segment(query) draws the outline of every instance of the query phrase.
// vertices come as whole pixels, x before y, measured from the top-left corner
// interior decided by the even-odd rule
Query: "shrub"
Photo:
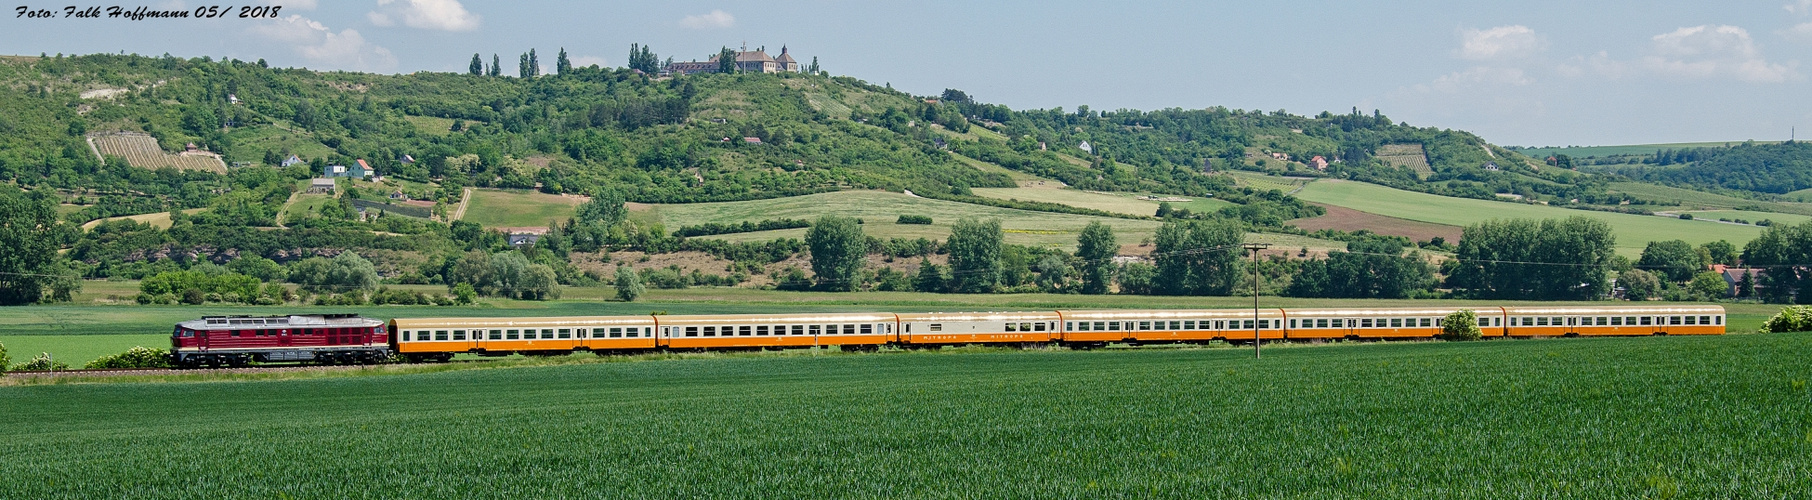
[[[162,349],[139,347],[134,347],[122,353],[103,356],[87,363],[83,368],[90,369],[156,368],[169,368],[168,352]]]
[[[14,371],[33,371],[56,370],[66,370],[70,367],[65,363],[58,361],[53,361],[50,353],[41,353],[28,362],[14,367],[9,370]]]
[[[1682,213],[1677,217],[1682,220],[1693,220],[1694,216],[1689,213]]]
[[[1760,333],[1795,332],[1812,331],[1812,306],[1789,306],[1783,308],[1780,312],[1767,320],[1760,329]]]
[[[900,215],[896,223],[901,224],[929,225],[933,223],[933,219],[929,216],[917,215]]]
[[[0,375],[3,375],[10,363],[10,359],[3,343],[0,343]]]
[[[1478,340],[1482,338],[1482,333],[1478,326],[1476,313],[1472,310],[1462,309],[1446,316],[1443,323],[1443,332],[1439,337],[1451,341],[1467,341]]]

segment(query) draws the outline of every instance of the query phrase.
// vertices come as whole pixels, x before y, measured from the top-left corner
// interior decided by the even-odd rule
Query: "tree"
[[[1454,341],[1465,341],[1478,340],[1482,338],[1482,332],[1479,327],[1476,313],[1468,309],[1462,309],[1446,316],[1442,324],[1443,332],[1441,336],[1444,340]]]
[[[489,76],[495,77],[501,75],[500,63],[500,57],[494,53],[492,62],[489,71]]]
[[[914,291],[930,293],[941,293],[946,291],[947,281],[941,266],[934,264],[927,257],[922,259],[914,280],[913,285]]]
[[[557,54],[556,67],[556,72],[560,75],[565,75],[571,72],[571,65],[566,52],[562,46]]]
[[[1738,252],[1734,245],[1724,240],[1719,240],[1702,244],[1700,248],[1708,259],[1708,263],[1715,264],[1733,265],[1737,264],[1738,256]]]
[[[54,302],[69,302],[73,300],[73,294],[81,291],[83,287],[82,273],[73,267],[73,263],[65,260],[51,266],[49,272],[50,276],[45,284],[49,291],[48,300]]]
[[[809,247],[813,271],[820,288],[836,291],[852,291],[858,286],[867,248],[867,238],[854,219],[835,215],[821,216],[806,233],[806,242]]]
[[[947,243],[951,273],[949,289],[957,293],[990,293],[999,282],[1001,249],[1004,232],[998,219],[979,220],[972,218],[963,218],[953,226],[951,235]]]
[[[525,79],[530,78],[531,76],[529,53],[523,53],[519,55],[519,77]]]
[[[1117,265],[1112,261],[1118,250],[1118,245],[1111,227],[1098,221],[1093,221],[1083,229],[1078,240],[1077,257],[1081,260],[1083,285],[1081,292],[1087,294],[1107,294]]]
[[[1061,255],[1045,255],[1034,266],[1038,272],[1037,283],[1041,289],[1048,293],[1059,293],[1068,292],[1068,276],[1070,272],[1070,266]]]
[[[464,305],[469,305],[475,302],[478,295],[474,286],[469,283],[460,283],[454,286],[452,292],[458,303]]]
[[[1121,267],[1117,274],[1120,294],[1148,295],[1155,291],[1155,285],[1158,268],[1150,264],[1142,262],[1130,262]]]
[[[265,282],[279,282],[285,278],[285,271],[281,265],[269,259],[256,255],[244,255],[227,264],[226,269],[232,272],[253,277]]]
[[[821,71],[819,66],[817,57],[814,56],[810,65],[807,71],[815,74]]]
[[[1171,219],[1158,229],[1154,256],[1157,272],[1155,286],[1157,292],[1170,295],[1229,295],[1241,280],[1240,253],[1237,248],[1244,236],[1243,228],[1236,222],[1222,219],[1208,221]]]
[[[1736,297],[1746,299],[1755,297],[1756,291],[1756,284],[1753,272],[1745,271],[1741,271],[1741,275],[1738,279],[1736,286]]]
[[[481,250],[471,250],[455,261],[450,264],[451,268],[443,273],[443,278],[450,289],[456,291],[460,285],[470,286],[479,294],[490,295],[495,293],[496,281],[490,261],[490,257]]]
[[[484,66],[479,54],[475,53],[469,65],[469,73],[474,76],[480,76],[483,74]]]
[[[637,272],[632,267],[625,265],[619,265],[616,271],[614,284],[616,288],[617,297],[624,302],[632,302],[641,296],[645,290],[643,283]]]
[[[1658,274],[1673,282],[1685,282],[1691,279],[1704,265],[1699,254],[1690,243],[1680,240],[1652,241],[1646,246],[1636,266]]]
[[[538,77],[540,73],[540,69],[535,49],[531,48],[528,54],[528,77]]]
[[[42,295],[44,286],[54,272],[60,244],[69,234],[69,229],[56,215],[53,199],[45,192],[26,193],[6,185],[0,185],[0,305],[17,305],[37,302]]]
[[[1494,220],[1466,227],[1454,258],[1444,268],[1448,277],[1447,284],[1466,296],[1485,299],[1590,300],[1603,296],[1609,289],[1608,272],[1614,260],[1615,238],[1608,223],[1595,219],[1575,215],[1566,219],[1526,219]]]
[[[1627,300],[1638,301],[1643,301],[1658,295],[1661,291],[1661,283],[1653,274],[1639,269],[1633,269],[1619,274],[1618,282],[1625,290],[1624,296]]]
[[[1689,283],[1688,288],[1697,300],[1712,300],[1730,297],[1729,285],[1718,272],[1706,271],[1697,274]]]
[[[550,266],[543,264],[530,264],[522,274],[517,287],[520,291],[520,298],[527,300],[542,300],[557,299],[560,295],[556,273]]]
[[[498,253],[490,256],[491,271],[496,287],[496,294],[506,297],[515,298],[521,296],[527,275],[529,271],[530,263],[520,252],[511,251]]]
[[[373,264],[368,260],[350,251],[339,254],[332,259],[332,267],[329,273],[329,282],[341,291],[362,291],[375,289],[378,283],[378,277]]]
[[[724,46],[720,51],[718,58],[718,73],[734,73],[736,70],[736,51]]]
[[[1385,238],[1366,238],[1348,242],[1347,252],[1329,252],[1328,258],[1307,261],[1284,291],[1285,295],[1300,297],[1377,298],[1406,298],[1414,291],[1428,289],[1433,283],[1433,270],[1416,254],[1401,256],[1403,248],[1401,240]]]

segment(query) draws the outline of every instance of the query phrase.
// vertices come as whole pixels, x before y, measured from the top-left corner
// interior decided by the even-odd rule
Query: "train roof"
[[[1079,320],[1158,319],[1225,318],[1252,318],[1254,309],[1234,309],[1135,309],[1113,310],[1064,310],[1056,311],[1067,320]],[[1260,308],[1257,315],[1262,318],[1270,318],[1282,316],[1282,310],[1275,308]]]
[[[578,316],[556,317],[454,317],[432,318],[396,318],[391,321],[398,329],[447,328],[574,327],[608,326],[613,325],[654,326],[655,322],[647,314],[633,316]]]
[[[1060,319],[1056,312],[1048,311],[1018,311],[1016,312],[959,312],[903,313],[898,314],[899,319],[903,321],[1014,321],[1026,320],[1041,321],[1054,321]]]
[[[1476,307],[1462,306],[1441,307],[1363,308],[1359,307],[1349,308],[1288,308],[1284,310],[1287,315],[1295,316],[1334,317],[1361,316],[1412,317],[1435,316],[1445,316],[1461,310],[1471,310],[1479,314],[1501,314],[1501,308],[1497,306],[1480,306]]]
[[[200,319],[181,322],[177,325],[192,330],[219,329],[249,329],[305,327],[374,327],[384,325],[383,321],[354,314],[316,314],[312,315],[266,316],[208,316]]]
[[[1502,308],[1510,315],[1525,314],[1543,315],[1547,314],[1562,315],[1615,315],[1628,314],[1643,315],[1672,314],[1725,314],[1724,307],[1715,305],[1671,305],[1657,306],[1634,305],[1630,306],[1510,306]]]
[[[884,322],[895,321],[898,317],[893,313],[860,312],[854,313],[837,313],[833,312],[815,313],[800,313],[709,315],[691,315],[657,316],[656,320],[662,324],[711,324],[734,323],[839,323]]]

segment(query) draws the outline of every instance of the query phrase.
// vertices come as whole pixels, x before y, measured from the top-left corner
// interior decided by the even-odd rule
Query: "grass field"
[[[111,217],[93,220],[81,225],[82,230],[89,230],[105,222],[117,220],[131,220],[141,223],[145,223],[160,229],[168,229],[174,225],[168,212],[156,212],[156,213]],[[184,214],[194,214],[206,210],[203,208],[183,209]]]
[[[550,222],[561,221],[571,217],[575,209],[583,201],[580,197],[553,195],[531,191],[515,190],[475,189],[472,195],[469,208],[465,211],[464,220],[488,227],[547,227]]]
[[[1796,225],[1812,219],[1812,216],[1766,212],[1738,210],[1704,210],[1690,212],[1695,218],[1715,221],[1722,218],[1747,220],[1752,223],[1765,219],[1780,223]]]
[[[1160,202],[1136,199],[1140,193],[1111,193],[1062,188],[1021,187],[1017,188],[975,188],[971,190],[977,195],[990,198],[1055,203],[1077,207],[1131,215],[1150,216],[1156,213]],[[1186,208],[1192,211],[1214,211],[1231,203],[1213,198],[1201,197],[1182,197],[1190,202],[1171,202],[1173,208]],[[1173,195],[1150,195],[1164,197]]]
[[[1048,179],[1024,172],[1005,168],[996,164],[975,159],[951,151],[950,155],[965,164],[986,172],[1002,173],[1023,186],[1030,184],[1036,185],[1063,186],[1060,181]],[[980,130],[986,130],[985,128],[975,127]]]
[[[1730,209],[1748,207],[1759,208],[1764,211],[1812,216],[1812,203],[1753,200],[1730,196],[1656,184],[1632,182],[1611,182],[1608,191],[1628,194],[1642,199],[1674,204],[1681,207],[1691,209]],[[1791,193],[1782,197],[1790,197]]]
[[[1246,349],[1116,350],[1091,352],[962,350],[931,353],[732,355],[394,375],[212,383],[110,383],[0,388],[9,421],[0,434],[10,451],[0,467],[10,498],[68,498],[237,496],[259,497],[639,496],[654,497],[1371,497],[1788,498],[1812,492],[1812,414],[1808,407],[1812,334],[1714,337],[1361,344],[1272,348],[1257,362]]]
[[[1325,229],[1348,231],[1368,230],[1376,234],[1402,236],[1417,242],[1428,241],[1437,236],[1448,242],[1458,242],[1462,233],[1462,227],[1418,221],[1373,214],[1338,206],[1322,204],[1327,213],[1321,216],[1290,220],[1288,224],[1306,230],[1313,231]]]
[[[1298,178],[1277,176],[1245,171],[1228,171],[1227,174],[1235,178],[1238,185],[1250,187],[1261,190],[1278,190],[1288,193],[1314,180],[1313,178]]]
[[[40,335],[0,335],[0,344],[4,344],[14,364],[22,363],[41,353],[51,353],[54,360],[65,363],[74,368],[80,368],[86,363],[101,356],[121,353],[133,347],[143,347],[168,349],[170,342],[169,333],[159,334]],[[165,330],[171,329],[166,325]]]
[[[1651,155],[1661,149],[1673,149],[1734,146],[1746,142],[1741,140],[1731,141],[1672,143],[1628,145],[1559,147],[1520,149],[1516,151],[1533,158],[1543,158],[1552,154],[1565,154],[1569,156],[1582,158],[1596,156],[1629,155]],[[1756,141],[1756,144],[1774,144],[1781,141]]]
[[[1611,225],[1616,235],[1618,253],[1633,258],[1651,241],[1682,239],[1695,245],[1718,240],[1726,240],[1739,246],[1760,235],[1762,229],[1758,227],[1719,223],[1715,221],[1689,221],[1673,218],[1566,209],[1547,206],[1446,197],[1400,190],[1367,183],[1325,180],[1312,183],[1297,194],[1304,200],[1340,206],[1375,214],[1447,225],[1464,226],[1492,219],[1527,218],[1559,218],[1582,216],[1603,220]]]
[[[915,197],[883,191],[842,191],[784,198],[735,202],[657,205],[652,207],[669,229],[711,222],[728,223],[785,218],[813,220],[822,215],[832,214],[863,218],[865,234],[885,239],[892,237],[946,239],[953,224],[963,217],[1000,218],[1009,243],[1073,248],[1081,229],[1094,220],[1113,226],[1120,243],[1134,243],[1155,233],[1160,222],[1018,210]],[[739,241],[759,241],[785,236],[802,237],[804,229],[723,235],[724,239]],[[903,214],[933,217],[932,225],[901,225],[894,222]]]
[[[434,136],[443,136],[450,133],[450,128],[455,120],[446,118],[426,116],[407,115],[403,118],[415,127],[417,131],[425,135]]]

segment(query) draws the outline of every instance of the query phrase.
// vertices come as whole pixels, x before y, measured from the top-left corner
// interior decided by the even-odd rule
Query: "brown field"
[[[1403,236],[1415,241],[1426,241],[1433,237],[1441,237],[1450,243],[1459,241],[1462,233],[1462,227],[1401,219],[1373,214],[1347,208],[1318,203],[1313,203],[1326,209],[1327,213],[1323,216],[1291,220],[1289,224],[1302,229],[1312,231],[1324,229],[1351,231],[1366,229],[1378,234]]]
[[[150,169],[169,167],[184,170],[203,170],[221,173],[226,173],[226,166],[219,156],[210,153],[182,154],[170,154],[163,151],[159,146],[156,139],[146,134],[129,132],[91,134],[88,139],[97,154],[104,156],[119,156],[125,158],[128,163],[134,167]]]

